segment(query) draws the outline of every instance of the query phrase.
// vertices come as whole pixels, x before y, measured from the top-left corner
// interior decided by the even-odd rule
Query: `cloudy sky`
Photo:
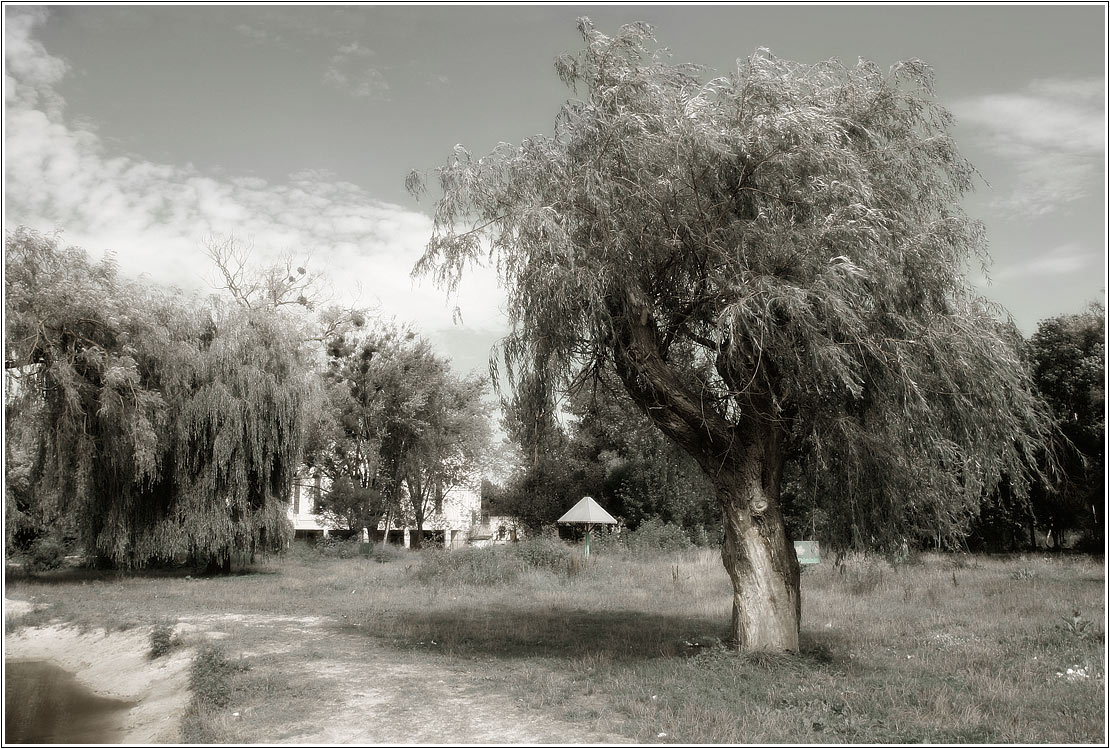
[[[763,45],[779,56],[809,62],[866,57],[884,66],[915,56],[934,66],[939,97],[958,116],[957,141],[985,179],[965,207],[987,225],[994,262],[988,279],[975,277],[984,294],[1004,304],[1027,334],[1046,316],[1076,311],[1106,294],[1106,8],[1101,4],[1073,6],[569,6],[54,6],[6,5],[4,9],[5,100],[4,229],[27,225],[98,254],[112,250],[124,269],[185,288],[207,290],[214,276],[202,252],[206,238],[236,236],[261,264],[290,253],[329,275],[337,300],[377,305],[384,315],[413,322],[464,370],[484,366],[490,344],[505,328],[494,278],[480,269],[462,286],[462,324],[452,323],[451,306],[430,281],[411,281],[408,274],[428,237],[433,196],[417,202],[403,190],[407,172],[441,165],[457,143],[480,155],[499,143],[551,132],[554,115],[568,95],[551,68],[556,54],[580,48],[574,18],[587,14],[607,34],[628,21],[649,21],[676,61],[702,62],[722,73]]]

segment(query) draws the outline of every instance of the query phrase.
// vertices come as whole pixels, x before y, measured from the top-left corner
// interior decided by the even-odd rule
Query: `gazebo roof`
[[[559,519],[559,523],[589,523],[616,524],[618,521],[599,505],[590,496],[584,497]]]

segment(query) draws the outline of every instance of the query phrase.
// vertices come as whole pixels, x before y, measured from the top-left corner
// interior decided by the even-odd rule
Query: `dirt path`
[[[388,650],[357,632],[343,630],[324,617],[231,616],[183,618],[178,631],[185,635],[215,639],[232,637],[250,647],[251,678],[291,690],[287,695],[229,707],[225,727],[237,743],[348,744],[628,744],[630,739],[551,718],[498,691],[482,673],[432,653]],[[188,701],[188,667],[193,652],[181,649],[155,661],[148,660],[149,634],[146,630],[106,634],[102,632],[81,633],[72,627],[50,626],[22,630],[6,637],[6,657],[55,661],[97,694],[139,701],[126,718],[121,743],[173,743],[179,741],[180,720]],[[303,650],[311,648],[316,655],[306,661]]]

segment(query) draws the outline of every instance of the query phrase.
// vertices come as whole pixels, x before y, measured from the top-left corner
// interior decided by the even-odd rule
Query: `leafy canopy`
[[[458,147],[436,176],[442,195],[435,209],[434,235],[414,273],[429,273],[452,290],[469,264],[491,258],[501,274],[513,327],[502,351],[509,379],[546,382],[554,389],[571,387],[598,370],[616,369],[629,393],[667,434],[687,444],[705,438],[715,449],[701,465],[711,475],[754,432],[771,429],[795,458],[804,460],[815,489],[839,507],[845,535],[889,537],[910,527],[955,533],[976,508],[983,491],[1007,474],[1018,482],[1043,426],[1043,414],[1016,352],[1020,336],[992,305],[975,295],[963,276],[970,262],[985,261],[982,228],[959,210],[960,196],[971,187],[975,171],[959,154],[949,132],[952,116],[934,99],[931,69],[919,61],[899,62],[886,72],[867,60],[850,67],[835,60],[812,65],[781,60],[762,48],[725,75],[704,81],[700,67],[669,64],[645,24],[628,25],[610,38],[580,18],[585,50],[558,59],[556,71],[582,97],[568,101],[557,116],[553,134],[502,145],[481,159]],[[425,180],[414,172],[409,188],[419,194]]]
[[[304,415],[312,393],[303,345],[284,318],[270,310],[249,310],[213,302],[206,306],[121,280],[111,259],[93,264],[82,250],[58,247],[56,239],[21,229],[5,237],[6,366],[21,381],[11,410],[32,457],[29,482],[40,515],[73,519],[87,550],[121,566],[141,566],[151,561],[190,556],[203,560],[228,559],[232,550],[283,547],[291,535],[284,505],[301,452]]]

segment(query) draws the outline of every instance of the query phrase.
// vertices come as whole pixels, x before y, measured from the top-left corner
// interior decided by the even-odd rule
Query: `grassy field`
[[[519,549],[397,552],[384,561],[330,558],[303,549],[231,577],[198,579],[179,574],[107,575],[76,571],[36,579],[8,576],[8,595],[46,606],[8,624],[9,629],[59,619],[86,627],[151,628],[153,643],[165,648],[165,625],[195,617],[224,617],[220,627],[228,636],[214,649],[198,642],[194,684],[198,694],[186,724],[184,742],[281,742],[286,716],[324,708],[335,685],[322,676],[293,683],[282,674],[312,672],[311,663],[330,651],[326,635],[295,646],[275,640],[274,630],[248,626],[249,616],[325,617],[334,636],[362,638],[401,661],[416,658],[457,672],[490,694],[507,695],[529,710],[650,743],[1105,743],[1105,577],[1102,559],[1066,556],[928,556],[894,567],[879,558],[851,557],[838,566],[829,561],[804,570],[801,654],[737,656],[719,645],[729,617],[730,586],[716,552],[704,550],[638,556],[601,550],[586,563],[547,544]],[[260,706],[248,735],[218,716],[247,702]],[[340,654],[357,661],[357,649]]]

